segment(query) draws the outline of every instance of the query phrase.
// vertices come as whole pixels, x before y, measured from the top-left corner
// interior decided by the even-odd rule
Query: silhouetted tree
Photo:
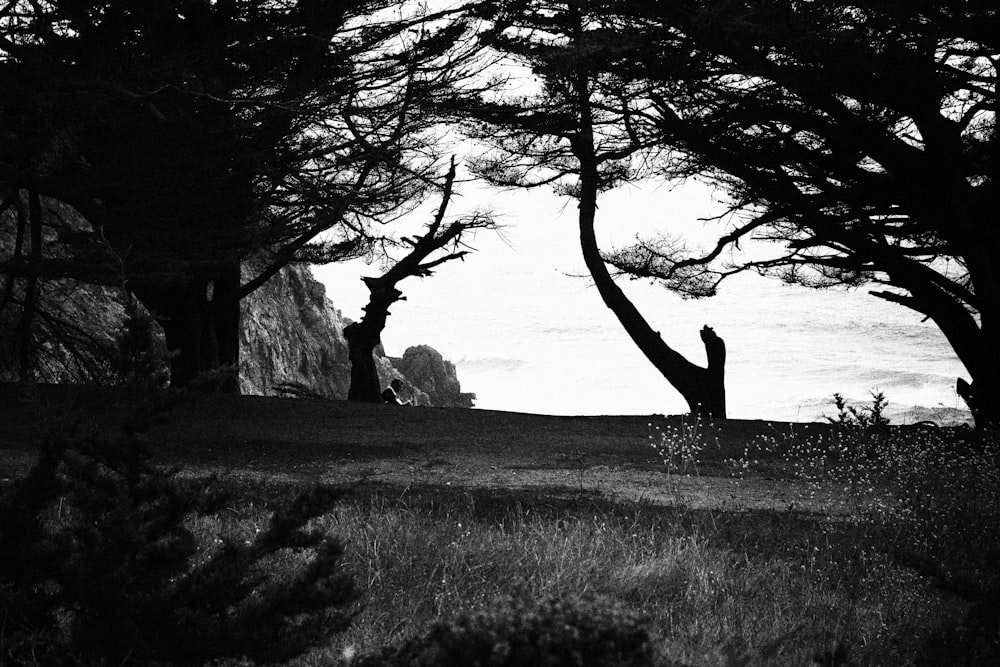
[[[416,5],[381,0],[250,2],[86,0],[60,3],[10,2],[0,8],[0,115],[0,182],[4,191],[27,192],[49,212],[46,200],[68,204],[88,225],[66,226],[54,215],[43,221],[69,249],[61,256],[14,255],[0,264],[2,271],[21,283],[70,277],[94,283],[118,284],[120,279],[104,248],[111,247],[125,258],[128,287],[161,323],[169,347],[180,352],[173,360],[172,381],[177,385],[220,365],[235,365],[238,353],[238,301],[291,261],[333,261],[367,252],[379,226],[421,198],[438,163],[428,131],[434,118],[421,110],[464,76],[465,58],[455,45],[466,29],[464,22],[446,20],[450,12],[429,16]],[[258,274],[241,280],[240,260],[265,247],[273,261]],[[18,289],[24,296],[22,320],[31,321],[31,289]]]
[[[697,176],[725,185],[732,196],[735,223],[707,253],[684,252],[666,234],[607,257],[620,271],[661,279],[668,287],[691,296],[710,296],[725,277],[747,270],[815,288],[881,286],[871,294],[911,309],[933,321],[944,334],[972,379],[958,379],[958,389],[981,427],[1000,423],[1000,195],[998,187],[997,82],[1000,65],[1000,9],[990,1],[900,0],[820,3],[786,0],[691,0],[667,3],[584,2],[592,11],[617,15],[617,38],[634,46],[617,61],[604,63],[603,71],[643,89],[646,103],[635,119],[668,152],[659,154],[658,168],[666,178]],[[774,241],[770,255],[739,256],[729,251],[754,238]]]
[[[380,402],[381,389],[373,354],[380,341],[392,303],[406,299],[396,285],[407,277],[430,277],[435,268],[449,261],[463,258],[470,250],[462,247],[469,233],[481,229],[495,229],[494,220],[487,214],[479,212],[447,222],[445,217],[452,194],[457,171],[453,158],[442,187],[441,202],[434,218],[419,236],[404,237],[401,242],[411,250],[378,277],[362,278],[370,293],[368,305],[364,307],[365,314],[360,321],[348,325],[343,332],[348,343],[351,365],[351,382],[348,395],[349,400],[367,402]]]
[[[601,298],[645,356],[682,395],[693,412],[715,417],[726,417],[724,377],[725,347],[723,340],[707,325],[700,333],[708,356],[708,367],[697,366],[668,345],[652,327],[616,283],[605,262],[595,236],[594,228],[600,192],[641,176],[640,158],[655,150],[654,136],[636,122],[644,111],[640,105],[648,92],[619,75],[606,73],[634,47],[614,30],[614,16],[607,11],[611,3],[591,3],[571,0],[555,3],[516,0],[484,4],[481,10],[492,26],[480,35],[485,45],[508,56],[518,67],[530,67],[541,90],[535,95],[518,98],[513,95],[481,97],[479,105],[459,109],[477,122],[467,124],[472,135],[498,149],[480,159],[475,170],[489,182],[506,187],[535,187],[554,184],[557,192],[578,199],[580,241],[583,258]]]

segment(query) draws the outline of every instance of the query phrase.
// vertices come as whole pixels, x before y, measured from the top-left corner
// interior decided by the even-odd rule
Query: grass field
[[[963,433],[923,428],[877,429],[831,424],[795,425],[733,420],[708,423],[667,417],[551,417],[472,410],[406,409],[328,401],[202,395],[155,416],[142,436],[163,464],[178,465],[189,480],[218,471],[235,499],[224,513],[186,519],[204,557],[223,540],[246,541],[266,530],[273,510],[300,489],[322,482],[347,490],[334,509],[313,520],[311,527],[339,537],[346,549],[338,567],[353,577],[361,593],[349,628],[292,662],[309,665],[344,664],[418,640],[434,628],[498,609],[524,610],[542,599],[599,606],[638,623],[648,632],[656,664],[725,665],[758,664],[987,664],[1000,653],[996,560],[1000,555],[1000,468],[996,447],[967,440]],[[0,476],[9,484],[25,475],[43,431],[80,418],[105,431],[122,427],[128,395],[40,388],[33,397],[0,386]],[[274,562],[275,577],[298,562]]]

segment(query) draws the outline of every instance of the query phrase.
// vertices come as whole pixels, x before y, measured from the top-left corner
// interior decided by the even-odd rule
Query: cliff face
[[[319,396],[346,399],[350,382],[350,364],[343,329],[349,322],[326,296],[325,287],[313,278],[308,267],[292,265],[283,270],[241,303],[239,388],[243,394]],[[473,394],[462,394],[454,366],[428,345],[408,348],[402,358],[386,357],[380,347],[375,353],[381,386],[386,387],[395,377],[403,382],[402,399],[417,405],[472,407]],[[243,268],[247,274],[258,266],[250,265]]]
[[[39,280],[35,293],[35,314],[31,322],[32,353],[25,377],[37,382],[113,384],[120,381],[120,360],[117,347],[124,311],[120,289],[87,284],[71,279]],[[28,278],[16,278],[8,274],[0,274],[0,382],[14,382],[20,378],[20,336],[24,322],[22,308],[27,290]],[[0,262],[12,260],[15,251],[17,223],[13,208],[0,213]],[[68,207],[44,200],[45,209],[71,232],[90,232],[90,226],[79,220]],[[47,225],[43,229],[44,257],[66,257],[66,250],[60,243],[59,231]]]
[[[346,399],[350,378],[350,366],[347,357],[347,343],[343,336],[345,320],[326,296],[324,286],[313,278],[308,268],[293,265],[280,272],[241,303],[239,390],[243,394],[273,395],[302,394]],[[256,267],[244,265],[244,274]]]
[[[350,382],[350,364],[343,329],[349,322],[327,297],[325,287],[313,278],[309,267],[288,266],[241,303],[239,390],[243,394],[309,396],[346,399]],[[37,315],[31,327],[36,348],[30,375],[35,381],[53,383],[119,384],[125,380],[119,346],[126,317],[119,290],[61,280],[44,282],[38,289]],[[467,406],[472,403],[461,398],[453,366],[427,346],[421,346],[420,363],[412,361],[411,349],[397,365],[379,349],[376,361],[383,388],[397,377],[405,385],[401,398],[416,405]],[[19,352],[17,332],[23,319],[18,304],[23,296],[24,282],[0,275],[0,374],[0,382],[18,380]],[[14,222],[10,215],[0,215],[0,260],[9,258],[13,250]],[[265,257],[244,264],[244,280],[262,268]],[[53,246],[57,240],[51,231],[45,241]],[[46,254],[58,253],[56,247],[49,247]]]

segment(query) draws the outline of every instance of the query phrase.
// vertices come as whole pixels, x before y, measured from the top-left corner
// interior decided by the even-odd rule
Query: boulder
[[[407,349],[401,358],[391,358],[392,365],[418,389],[426,393],[433,405],[438,406],[471,408],[474,404],[475,394],[462,392],[454,364],[444,359],[440,353],[428,345],[417,345]]]

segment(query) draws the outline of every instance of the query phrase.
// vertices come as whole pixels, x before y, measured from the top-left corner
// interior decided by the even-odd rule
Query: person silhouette
[[[410,401],[402,401],[399,397],[399,393],[402,389],[402,383],[398,378],[394,378],[391,382],[389,387],[384,390],[381,395],[384,403],[394,405],[411,405]]]

